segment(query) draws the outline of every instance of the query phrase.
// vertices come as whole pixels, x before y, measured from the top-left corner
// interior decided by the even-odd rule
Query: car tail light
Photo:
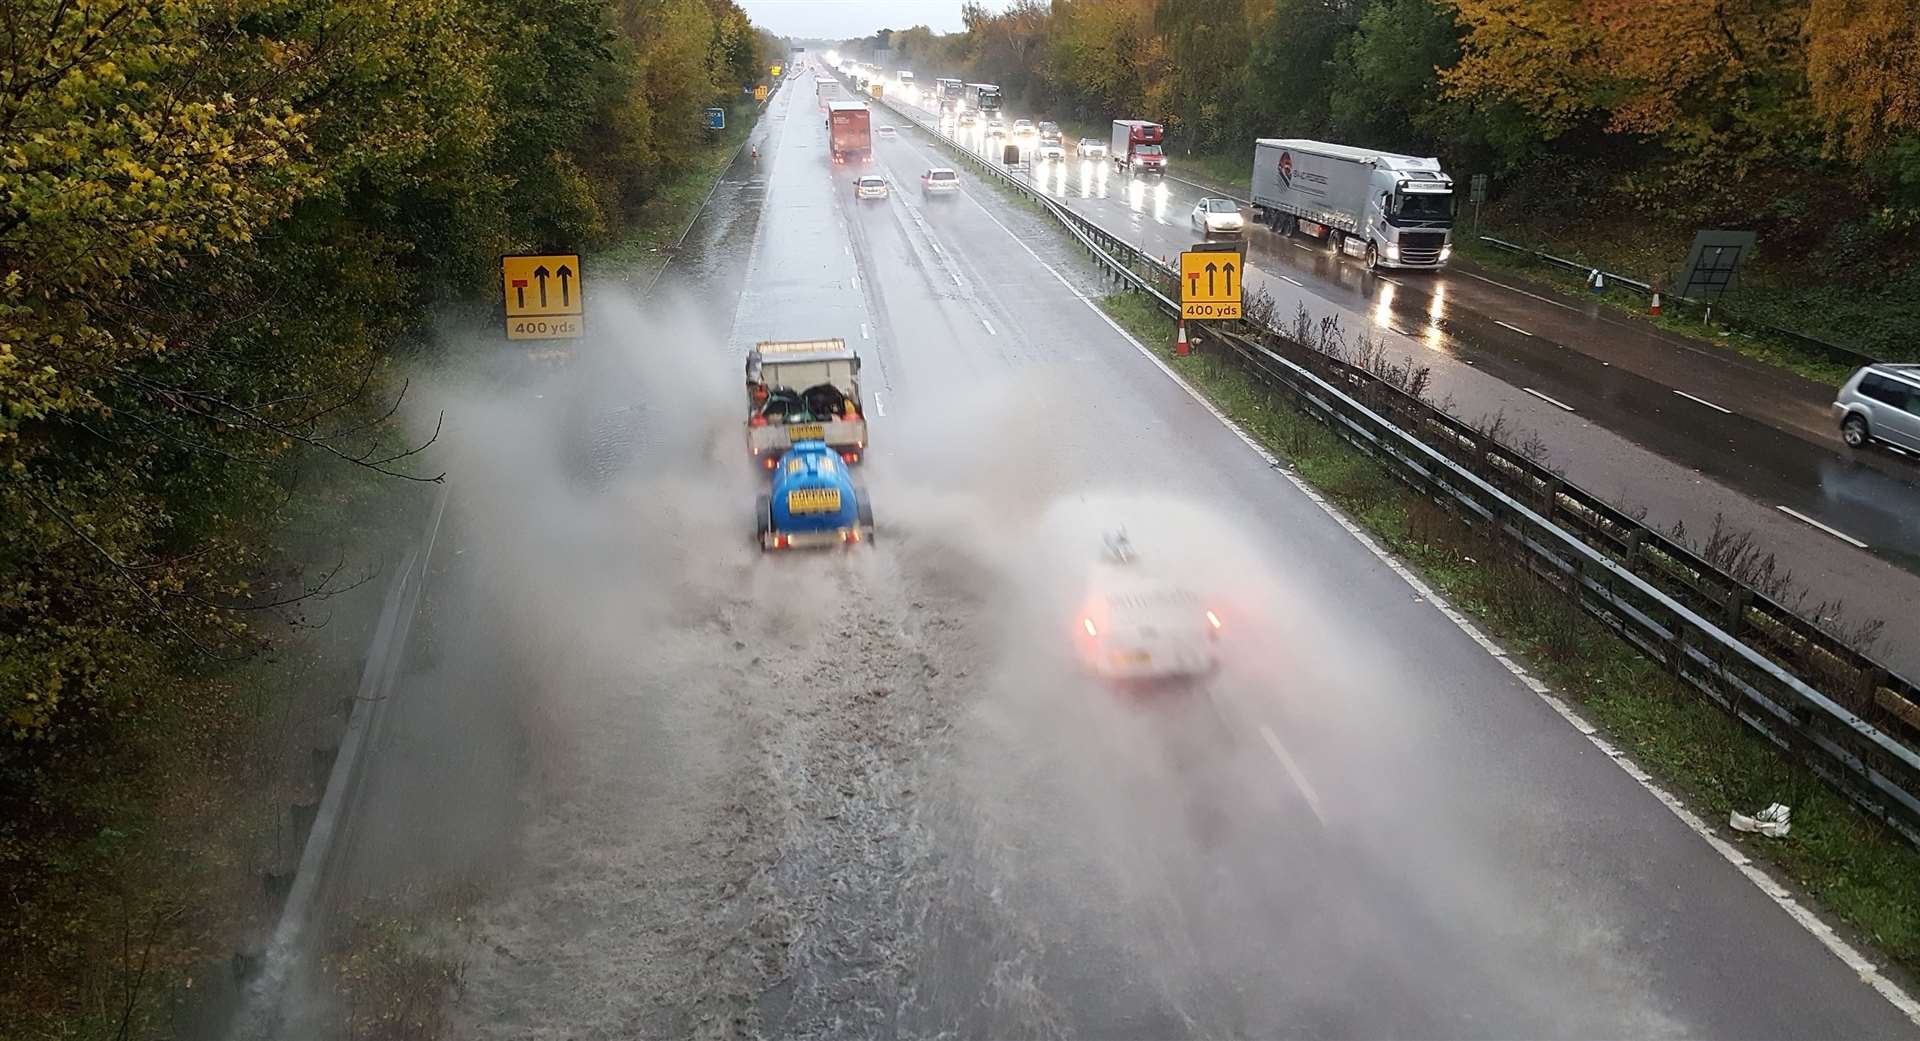
[[[856,543],[860,541],[860,534],[858,530],[854,529],[845,529],[841,532],[843,543]]]
[[[1083,628],[1089,637],[1098,637],[1098,631],[1091,618],[1083,618]]]
[[[770,456],[763,458],[764,469],[773,470],[777,464],[777,458]]]
[[[791,537],[787,535],[775,535],[773,542],[774,549],[782,549],[791,547]]]

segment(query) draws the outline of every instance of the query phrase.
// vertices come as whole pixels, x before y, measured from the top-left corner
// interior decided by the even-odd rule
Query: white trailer
[[[1257,141],[1252,173],[1253,218],[1286,236],[1298,232],[1327,240],[1337,251],[1365,259],[1369,267],[1439,269],[1450,257],[1454,185],[1437,160],[1323,142],[1294,139],[1262,139]]]

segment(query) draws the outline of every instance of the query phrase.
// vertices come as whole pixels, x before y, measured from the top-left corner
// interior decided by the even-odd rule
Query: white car
[[[1210,675],[1218,666],[1218,642],[1224,622],[1200,597],[1138,559],[1124,533],[1107,537],[1107,553],[1091,572],[1076,631],[1078,657],[1084,668],[1100,678],[1119,681],[1188,679]]]
[[[1012,135],[1016,138],[1037,137],[1038,131],[1033,121],[1028,119],[1016,119],[1012,127]]]
[[[1066,156],[1063,144],[1057,140],[1041,141],[1034,148],[1033,155],[1040,160],[1055,159],[1062,159]]]
[[[888,183],[884,177],[868,173],[857,178],[854,187],[855,196],[859,199],[885,199],[889,197],[890,188]]]
[[[1105,158],[1108,153],[1108,145],[1102,140],[1091,138],[1083,138],[1078,141],[1076,148],[1076,155],[1090,158],[1094,157]]]
[[[876,132],[878,136],[891,138],[897,136],[897,132],[895,127],[889,124],[882,124],[877,128]]]
[[[1191,225],[1207,234],[1238,235],[1245,232],[1245,222],[1238,203],[1233,199],[1203,198],[1196,205],[1191,216]]]
[[[998,119],[992,119],[987,123],[986,130],[986,136],[991,137],[1000,137],[1005,135],[1006,129],[1004,122]]]
[[[923,195],[929,196],[958,194],[959,189],[959,178],[957,172],[950,168],[936,167],[928,170],[922,176]]]

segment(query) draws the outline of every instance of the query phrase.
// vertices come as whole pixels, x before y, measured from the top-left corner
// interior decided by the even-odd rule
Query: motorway
[[[1429,397],[1470,422],[1503,415],[1510,429],[1534,432],[1548,449],[1547,461],[1575,483],[1667,530],[1682,523],[1692,539],[1702,542],[1720,517],[1772,553],[1810,595],[1801,608],[1810,617],[1887,620],[1891,630],[1874,652],[1897,671],[1920,676],[1920,643],[1905,639],[1906,606],[1920,595],[1920,474],[1913,460],[1882,449],[1856,453],[1842,446],[1827,410],[1834,390],[1771,367],[1613,316],[1588,299],[1500,284],[1470,270],[1367,272],[1360,260],[1335,258],[1322,243],[1256,228],[1248,233],[1248,288],[1265,289],[1288,325],[1297,308],[1339,319],[1348,336],[1369,335],[1433,374]],[[1150,254],[1172,259],[1202,236],[1190,223],[1195,202],[1214,193],[1194,183],[1133,181],[1105,164],[1069,159],[1012,172]],[[932,122],[930,112],[902,107],[916,120]],[[875,120],[904,123],[881,109]]]
[[[807,90],[779,90],[754,137],[761,158],[736,161],[655,298],[641,304],[597,289],[577,366],[539,383],[444,379],[426,397],[444,407],[456,491],[432,614],[436,663],[422,665],[390,735],[354,874],[396,888],[462,868],[480,895],[443,931],[464,973],[446,1014],[458,1038],[801,1037],[1886,1037],[1915,1035],[1917,1025],[1532,689],[1526,681],[1229,428],[1084,298],[1099,278],[1036,217],[972,183],[956,199],[922,200],[914,184],[938,153],[913,133],[878,143],[875,166],[904,188],[886,201],[855,201]],[[752,473],[739,443],[741,350],[755,339],[842,336],[862,349],[873,443],[866,470],[880,537],[856,552],[765,558],[751,544]],[[1143,555],[1206,590],[1227,621],[1226,668],[1210,687],[1125,697],[1080,675],[1070,662],[1071,604],[1105,530],[1123,524]]]

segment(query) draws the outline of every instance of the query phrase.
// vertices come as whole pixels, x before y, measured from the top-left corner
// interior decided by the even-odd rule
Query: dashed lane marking
[[[1262,723],[1258,729],[1269,748],[1305,799],[1310,808],[1323,827],[1327,825],[1327,819],[1317,793],[1295,761],[1270,727]]]
[[[985,318],[983,317],[979,320],[989,335],[997,335],[996,331],[990,322]]]
[[[1525,336],[1531,337],[1533,334],[1524,329],[1504,321],[1497,320],[1495,324]]]
[[[884,405],[884,401],[881,393],[877,391],[874,394],[874,400],[876,415],[880,417],[885,417],[886,413]]]
[[[1305,283],[1291,276],[1279,273],[1278,277],[1285,281],[1290,283],[1297,287],[1306,288]]]
[[[1867,543],[1834,528],[1792,508],[1781,504],[1779,510],[1830,535],[1848,543],[1859,549],[1865,549],[1869,548]]]
[[[1576,411],[1573,407],[1532,388],[1522,388],[1525,392],[1569,412]]]
[[[1675,389],[1674,394],[1727,415],[1733,414],[1732,411],[1715,403],[1680,390]]]

